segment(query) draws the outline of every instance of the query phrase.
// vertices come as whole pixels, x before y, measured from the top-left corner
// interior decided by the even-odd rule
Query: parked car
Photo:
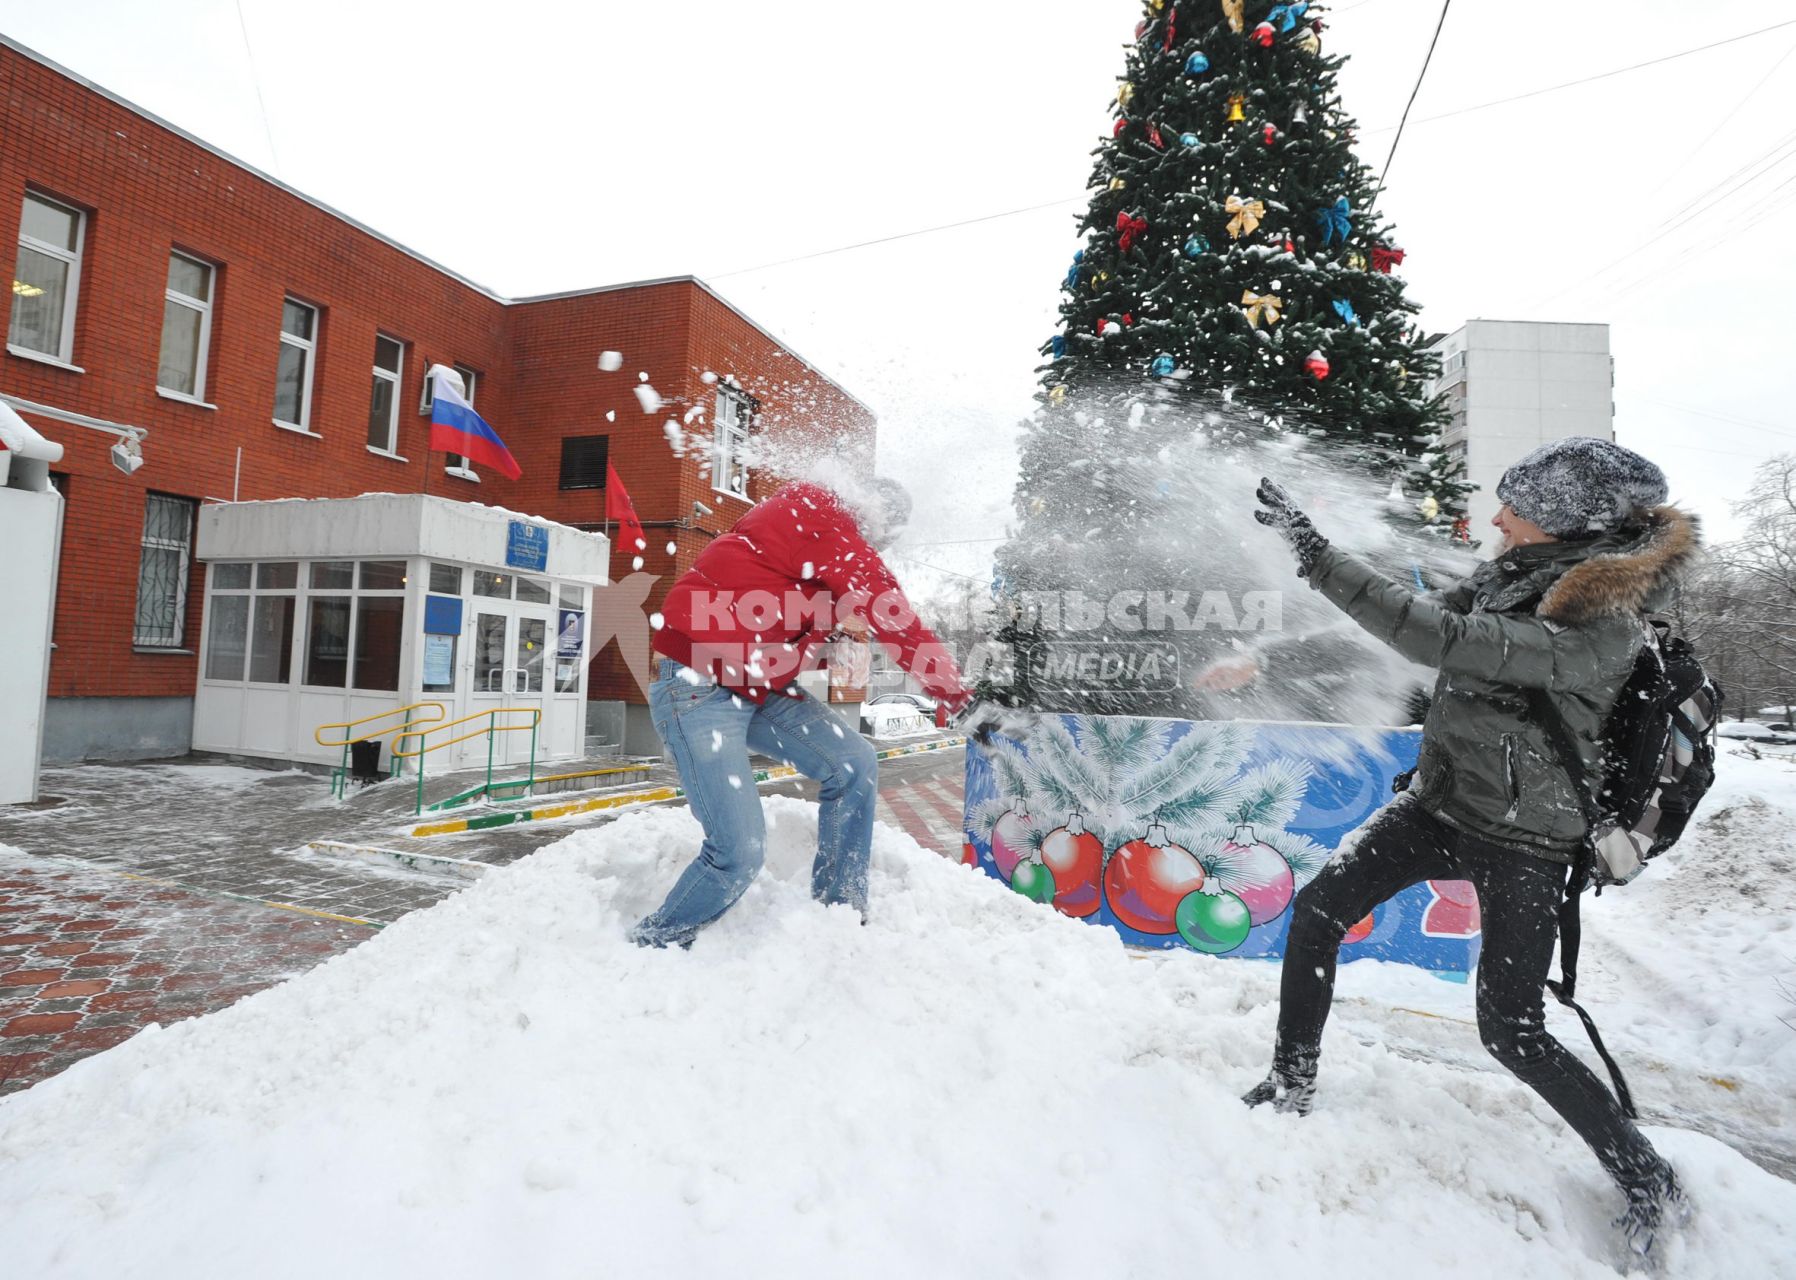
[[[878,695],[863,705],[870,706],[880,706],[903,702],[911,704],[924,713],[932,716],[935,709],[935,701],[926,695],[906,692],[895,692]]]

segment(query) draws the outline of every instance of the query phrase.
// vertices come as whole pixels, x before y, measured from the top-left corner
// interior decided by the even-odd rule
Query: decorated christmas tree
[[[1355,124],[1340,103],[1335,83],[1342,60],[1325,53],[1322,5],[1258,0],[1148,0],[1116,99],[1114,133],[1099,145],[1082,230],[1086,241],[1063,281],[1062,329],[1045,345],[1039,408],[1023,434],[1015,536],[999,553],[999,582],[1016,598],[1118,581],[1143,589],[1191,580],[1193,566],[1218,555],[1214,537],[1177,515],[1178,486],[1193,470],[1174,458],[1195,436],[1215,445],[1301,433],[1401,496],[1386,512],[1452,538],[1468,490],[1438,440],[1446,416],[1425,390],[1437,367],[1398,274],[1406,255],[1377,207],[1377,176],[1355,156]],[[1094,695],[1074,682],[1034,681],[1034,699],[1064,710],[1194,715],[1187,691],[1160,688],[1151,677]],[[1050,643],[1066,620],[1025,615],[1009,631]]]

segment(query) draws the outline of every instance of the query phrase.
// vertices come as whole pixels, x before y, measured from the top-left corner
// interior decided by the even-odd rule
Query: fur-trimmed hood
[[[1539,617],[1564,625],[1575,625],[1608,616],[1625,616],[1664,607],[1672,590],[1692,567],[1701,549],[1700,519],[1669,504],[1642,510],[1627,528],[1579,548],[1583,554],[1547,588],[1535,612]]]

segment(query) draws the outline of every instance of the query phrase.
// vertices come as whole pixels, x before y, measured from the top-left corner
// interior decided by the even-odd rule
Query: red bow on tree
[[[1395,265],[1401,265],[1406,257],[1406,251],[1399,247],[1380,245],[1374,245],[1372,252],[1372,264],[1375,271],[1389,274]]]
[[[1163,46],[1163,52],[1171,52],[1176,39],[1176,9],[1168,14]]]
[[[1150,142],[1155,148],[1164,149],[1165,144],[1163,136],[1157,124],[1150,123],[1147,127],[1147,135]]]
[[[1117,214],[1116,227],[1120,234],[1119,245],[1120,250],[1125,253],[1129,251],[1137,237],[1145,234],[1148,228],[1148,223],[1145,218],[1132,217],[1125,211]]]

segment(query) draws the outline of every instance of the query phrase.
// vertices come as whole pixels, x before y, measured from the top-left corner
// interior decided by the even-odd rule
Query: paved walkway
[[[63,860],[0,849],[0,1094],[18,1090],[124,1040],[151,1023],[165,1024],[211,1011],[307,969],[373,934],[373,927],[192,893],[121,873]]]
[[[0,854],[0,1095],[26,1087],[155,1023],[166,1023],[220,1009],[355,945],[408,912],[429,907],[469,883],[466,879],[306,848],[314,840],[335,840],[505,864],[564,837],[573,829],[615,819],[615,811],[428,840],[408,840],[412,808],[393,783],[336,802],[320,775],[185,762],[86,766],[45,771],[43,791],[62,803],[38,808],[0,808]],[[963,751],[949,750],[902,757],[882,763],[878,817],[949,857],[960,857]],[[815,798],[815,784],[794,779],[763,790]]]

